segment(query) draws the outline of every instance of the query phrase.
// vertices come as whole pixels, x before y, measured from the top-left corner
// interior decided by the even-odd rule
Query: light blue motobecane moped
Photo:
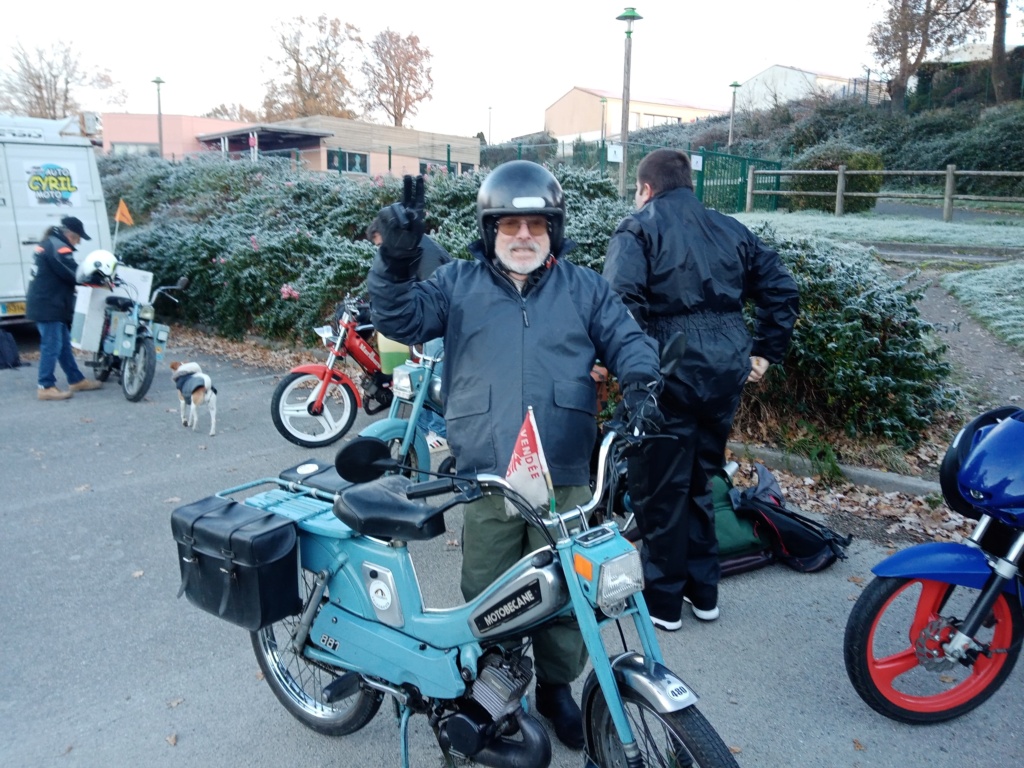
[[[408,359],[405,364],[396,366],[392,374],[392,400],[387,417],[374,422],[360,432],[360,436],[377,438],[388,444],[391,450],[391,456],[400,462],[405,473],[423,480],[427,478],[426,474],[413,474],[414,470],[424,473],[431,469],[431,455],[425,436],[417,427],[420,415],[426,409],[443,417],[440,369],[444,354],[442,339],[433,339],[416,349],[418,360]],[[454,460],[449,457],[440,466],[441,474],[447,474],[454,466]]]
[[[574,613],[592,662],[581,696],[588,765],[737,767],[731,751],[696,707],[697,695],[665,665],[642,594],[643,578],[639,553],[612,523],[587,525],[605,495],[612,447],[622,441],[639,441],[632,428],[605,428],[592,501],[575,509],[542,512],[529,505],[503,478],[492,475],[440,475],[421,483],[398,472],[386,442],[360,436],[339,451],[334,466],[300,465],[277,478],[258,480],[176,510],[171,519],[180,554],[184,592],[194,604],[251,630],[252,647],[268,684],[288,712],[309,728],[331,737],[352,734],[372,720],[387,694],[398,712],[402,765],[409,765],[408,724],[414,713],[427,717],[448,766],[465,757],[480,765],[542,768],[551,762],[551,742],[545,729],[528,710],[526,694],[533,676],[529,634],[546,623]],[[445,511],[493,493],[511,501],[529,525],[543,532],[548,544],[522,558],[476,598],[455,608],[426,609],[407,543],[445,534]],[[668,371],[679,359],[667,353],[661,369]],[[294,585],[281,574],[297,573]]]

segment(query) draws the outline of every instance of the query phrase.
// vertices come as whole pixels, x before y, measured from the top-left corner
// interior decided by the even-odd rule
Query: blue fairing
[[[876,565],[872,570],[877,577],[919,578],[978,589],[984,586],[992,571],[987,563],[985,554],[979,549],[962,544],[946,543],[927,543],[911,547],[895,554]],[[1016,581],[1012,579],[1006,582],[1005,591],[1016,595]]]

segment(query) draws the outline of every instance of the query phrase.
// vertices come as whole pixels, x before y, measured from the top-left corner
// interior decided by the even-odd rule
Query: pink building
[[[184,156],[209,151],[209,146],[197,140],[199,135],[246,127],[248,123],[210,118],[163,114],[158,121],[157,114],[102,113],[103,154],[159,154],[160,132],[158,122],[162,122],[163,144],[163,156],[169,160],[179,159]]]

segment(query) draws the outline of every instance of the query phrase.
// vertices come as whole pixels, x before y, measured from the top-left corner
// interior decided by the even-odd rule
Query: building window
[[[448,162],[441,160],[421,160],[419,164],[419,171],[420,175],[426,175],[430,173],[443,172],[448,172]],[[452,172],[458,166],[453,161],[452,166]]]
[[[476,169],[473,163],[462,162],[460,165],[460,170],[462,174],[471,173]]]
[[[110,154],[115,156],[138,155],[159,156],[159,145],[146,143],[127,143],[117,142],[111,144]]]
[[[368,165],[368,154],[364,153],[348,152],[343,150],[329,149],[327,152],[327,158],[328,170],[342,172],[365,174],[369,174]]]

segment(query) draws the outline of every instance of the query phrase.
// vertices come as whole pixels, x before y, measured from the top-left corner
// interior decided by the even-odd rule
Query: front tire
[[[291,648],[291,639],[299,624],[300,616],[291,616],[251,634],[252,645],[261,671],[276,697],[289,713],[307,727],[321,734],[329,736],[344,736],[361,729],[374,717],[382,702],[383,694],[376,690],[359,688],[352,696],[330,704],[322,702],[322,690],[346,671],[312,662]],[[304,604],[312,591],[314,576],[310,571],[302,570],[302,596]]]
[[[964,617],[979,597],[981,591],[928,579],[876,578],[859,597],[848,619],[844,640],[844,655],[848,675],[859,696],[874,710],[897,721],[913,724],[942,722],[958,717],[982,704],[1001,686],[1017,662],[1024,625],[1020,603],[1001,592],[975,640],[994,652],[980,655],[969,667],[945,656],[942,646],[954,633],[953,622]]]
[[[388,442],[392,459],[401,463],[402,468],[399,472],[406,477],[415,478],[419,472],[419,456],[415,446],[415,441],[411,441],[409,447],[408,452],[403,458],[401,454],[402,438],[394,438]]]
[[[155,374],[156,362],[155,342],[152,338],[147,337],[138,341],[133,356],[122,361],[121,382],[124,395],[131,402],[137,402],[143,399],[151,385]]]
[[[694,705],[672,713],[659,713],[629,688],[620,687],[619,692],[622,697],[628,719],[644,765],[692,766],[696,768],[738,768],[735,758],[719,735]],[[587,723],[589,754],[599,766],[627,765],[627,761],[602,691],[598,687],[587,709]]]
[[[349,385],[331,381],[323,398],[321,413],[314,413],[314,406],[323,383],[318,376],[306,373],[291,373],[283,378],[276,387],[272,397],[271,406],[273,423],[280,434],[292,443],[305,447],[316,448],[330,445],[345,435],[355,420],[357,409],[356,396]]]

